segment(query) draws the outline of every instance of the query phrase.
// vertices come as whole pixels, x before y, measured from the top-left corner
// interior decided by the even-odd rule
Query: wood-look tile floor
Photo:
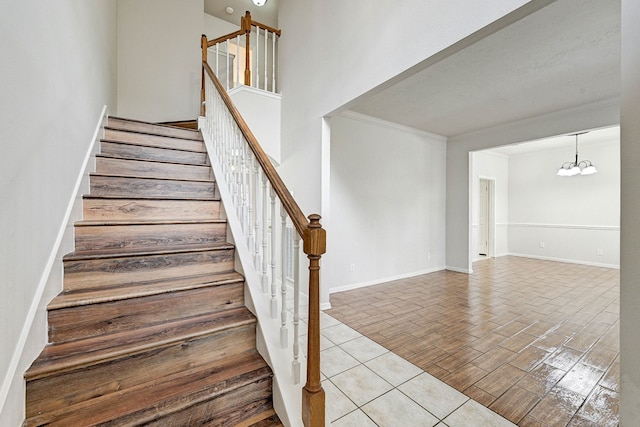
[[[501,257],[475,262],[472,275],[442,271],[331,295],[332,308],[327,313],[521,427],[591,426],[607,427],[619,425],[618,406],[620,389],[619,366],[619,270],[515,257]]]

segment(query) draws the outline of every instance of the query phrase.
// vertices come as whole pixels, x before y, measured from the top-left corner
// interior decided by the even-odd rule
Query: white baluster
[[[236,55],[234,59],[234,68],[236,77],[234,83],[234,88],[240,85],[240,59],[239,55],[240,47],[240,35],[236,36]]]
[[[244,137],[241,137],[242,155],[242,172],[242,198],[243,210],[242,214],[243,220],[242,222],[244,234],[249,237],[250,232],[249,231],[251,227],[251,222],[249,212],[249,193],[248,188],[249,184],[249,180],[247,175],[249,171],[247,164],[247,157],[248,155],[247,150],[247,146],[245,142]]]
[[[234,149],[235,169],[235,181],[236,205],[237,215],[239,219],[241,225],[244,221],[243,214],[242,180],[242,161],[243,161],[241,149],[241,139],[242,137],[239,130],[234,125],[235,135],[235,145]]]
[[[225,89],[228,91],[230,87],[229,84],[229,59],[230,61],[229,52],[230,54],[229,45],[229,40],[226,40],[226,67],[225,73],[226,77],[226,85]]]
[[[258,244],[259,234],[259,227],[260,223],[259,219],[260,187],[259,182],[260,172],[259,165],[256,158],[253,163],[254,171],[254,190],[255,194],[254,223],[255,234],[254,251],[254,264],[258,270],[260,263],[260,256],[259,254],[260,248]]]
[[[233,171],[232,164],[232,145],[233,141],[232,137],[230,121],[229,117],[225,115],[225,119],[224,123],[225,127],[225,133],[224,137],[225,145],[225,163],[227,167],[227,185],[231,186],[233,176],[232,175]],[[233,188],[230,188],[231,193]]]
[[[259,49],[260,41],[260,28],[256,26],[256,51],[255,82],[255,86],[253,87],[259,88],[260,86],[260,76],[258,70],[259,72],[259,64],[258,64],[260,56],[259,57],[260,51],[260,47]]]
[[[265,50],[264,59],[264,90],[267,91],[268,81],[267,75],[268,61],[268,37],[269,33],[265,28],[264,35],[264,52]]]
[[[270,193],[271,199],[271,231],[270,235],[271,243],[271,250],[270,254],[271,266],[271,315],[273,319],[277,319],[278,315],[277,311],[277,293],[276,272],[277,263],[276,262],[277,252],[276,248],[277,240],[276,227],[277,229],[276,216],[276,202],[275,204],[276,195],[273,186]]]
[[[292,367],[293,371],[294,383],[299,385],[300,381],[301,372],[299,357],[299,332],[300,310],[300,287],[299,264],[299,257],[300,237],[295,229],[294,230],[293,257],[292,262],[294,262],[294,302],[293,325],[294,330],[293,357]]]
[[[276,94],[276,76],[275,72],[276,62],[276,35],[274,32],[272,40],[272,92]]]
[[[254,255],[254,250],[255,238],[254,234],[255,212],[255,208],[256,204],[254,187],[255,179],[255,174],[256,172],[254,168],[255,159],[250,149],[248,149],[249,154],[247,164],[247,168],[248,180],[247,184],[248,202],[248,215],[247,222],[248,226],[247,241],[247,246],[250,253]],[[256,261],[254,256],[253,260],[254,266],[257,266]]]
[[[285,349],[288,345],[288,331],[286,326],[287,320],[287,309],[286,300],[287,292],[286,267],[288,242],[287,235],[288,233],[286,225],[287,215],[283,205],[280,205],[281,227],[281,258],[280,260],[281,274],[281,326],[280,331],[281,347]]]
[[[262,179],[263,187],[262,208],[263,212],[262,229],[263,238],[262,245],[262,289],[265,294],[268,293],[268,265],[267,267],[268,260],[267,256],[268,244],[268,230],[267,226],[268,222],[268,206],[267,199],[268,201],[267,190],[267,177],[263,174]]]
[[[215,72],[216,76],[219,76],[219,44],[218,42],[215,46],[215,54],[216,52],[215,59],[216,57],[215,66]]]

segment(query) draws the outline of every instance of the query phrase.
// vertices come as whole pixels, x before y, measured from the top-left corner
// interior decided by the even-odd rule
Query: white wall
[[[116,105],[116,5],[110,1],[96,1],[62,0],[54,2],[24,0],[3,3],[0,21],[1,56],[0,65],[0,116],[2,120],[0,131],[3,153],[0,157],[0,193],[3,201],[0,208],[0,295],[0,426],[15,426],[21,424],[24,414],[24,370],[44,345],[46,330],[44,311],[45,300],[39,301],[47,277],[47,268],[72,192],[97,121],[104,105]],[[28,340],[27,336],[35,336],[37,340]]]
[[[281,160],[281,145],[280,141],[281,121],[281,97],[280,95],[255,89],[251,87],[243,85],[229,91],[229,94],[234,104],[246,122],[265,152],[276,164],[280,164]]]
[[[471,189],[472,207],[471,211],[472,227],[471,243],[472,247],[472,259],[479,259],[478,240],[479,210],[479,182],[481,178],[493,179],[494,187],[494,218],[495,228],[494,235],[495,239],[494,244],[495,251],[494,256],[505,255],[508,251],[508,236],[509,204],[509,157],[488,151],[472,152]]]
[[[305,213],[323,213],[320,198],[321,193],[322,117],[352,101],[356,98],[493,22],[528,2],[524,0],[498,0],[490,3],[459,0],[444,2],[433,0],[412,0],[403,2],[401,8],[394,0],[369,1],[365,0],[339,1],[282,0],[278,21],[284,33],[280,39],[280,72],[283,101],[282,149],[284,165],[279,169],[288,185],[298,196],[302,208]]]
[[[282,164],[278,169],[289,189],[294,192],[304,214],[319,213],[326,219],[322,222],[330,232],[332,226],[330,218],[334,218],[329,209],[330,166],[322,162],[329,160],[329,139],[323,121],[323,117],[338,110],[344,110],[358,97],[387,83],[401,74],[408,75],[430,65],[445,50],[456,44],[451,53],[508,23],[509,19],[496,21],[520,7],[536,9],[545,5],[548,1],[532,2],[525,0],[501,0],[475,3],[462,0],[443,2],[435,0],[411,0],[403,2],[401,8],[394,0],[383,0],[372,2],[365,0],[341,1],[282,0],[278,20],[283,32],[279,42],[279,73],[283,98],[282,109]],[[323,303],[327,304],[328,289],[326,266],[323,261],[321,291]],[[468,159],[464,173],[468,177]]]
[[[561,177],[556,175],[557,168],[564,162],[571,160],[574,154],[573,148],[541,151],[509,156],[509,252],[513,254],[611,267],[619,267],[620,163],[620,149],[619,139],[591,144],[580,144],[580,159],[590,159],[597,165],[599,172],[591,176]]]
[[[331,204],[334,214],[328,232],[328,249],[323,264],[323,276],[333,292],[437,270],[444,268],[444,253],[445,193],[444,170],[446,144],[444,139],[356,114],[351,113],[331,118]]]
[[[117,114],[124,117],[152,121],[194,120],[199,114],[201,78],[201,56],[200,39],[204,29],[204,0],[118,0],[118,56],[117,60],[118,74],[118,101]]]
[[[205,34],[209,40],[210,40],[232,33],[240,29],[240,20],[238,20],[238,24],[236,25],[211,15],[204,13],[204,29],[203,34]]]
[[[638,194],[640,187],[640,143],[640,102],[640,43],[640,27],[637,22],[640,18],[640,2],[633,0],[622,0],[621,123],[621,301],[621,398],[620,406],[621,427],[632,427],[637,425],[640,418],[640,335],[637,330],[640,319],[640,287],[637,282],[640,275],[640,229],[638,223],[640,216],[640,198]]]

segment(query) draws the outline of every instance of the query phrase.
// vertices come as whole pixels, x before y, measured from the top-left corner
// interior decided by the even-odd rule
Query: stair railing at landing
[[[306,218],[246,123],[232,102],[225,89],[207,62],[203,61],[205,114],[200,125],[211,159],[216,179],[233,234],[246,280],[265,337],[265,346],[277,349],[267,357],[276,375],[276,383],[285,388],[289,386],[294,393],[297,408],[294,425],[299,425],[299,416],[307,427],[325,427],[325,395],[320,380],[320,316],[319,281],[320,259],[326,248],[326,233],[320,223],[320,216],[314,214]],[[302,357],[299,350],[301,294],[299,265],[300,239],[309,263],[308,294],[308,318],[306,372],[306,383],[300,391]],[[292,280],[293,296],[289,290]],[[284,366],[283,373],[276,365]],[[256,302],[256,298],[262,298],[261,304]],[[261,316],[260,307],[265,308]],[[281,384],[286,380],[291,384]],[[228,201],[234,206],[227,206]]]
[[[201,41],[203,61],[208,63],[224,88],[228,90],[241,85],[249,86],[276,94],[277,74],[277,43],[282,31],[253,20],[248,10],[241,19],[241,26],[238,31],[210,40],[203,34]],[[201,101],[204,101],[204,71],[203,69],[201,95]]]

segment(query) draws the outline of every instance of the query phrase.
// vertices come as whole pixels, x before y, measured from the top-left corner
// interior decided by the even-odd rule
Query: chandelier
[[[578,135],[582,135],[588,132],[583,132],[581,133],[574,134],[570,136],[575,136],[575,142],[576,148],[575,161],[566,162],[562,164],[557,173],[558,176],[592,175],[598,172],[595,166],[591,161],[587,160],[579,161],[578,156]]]

